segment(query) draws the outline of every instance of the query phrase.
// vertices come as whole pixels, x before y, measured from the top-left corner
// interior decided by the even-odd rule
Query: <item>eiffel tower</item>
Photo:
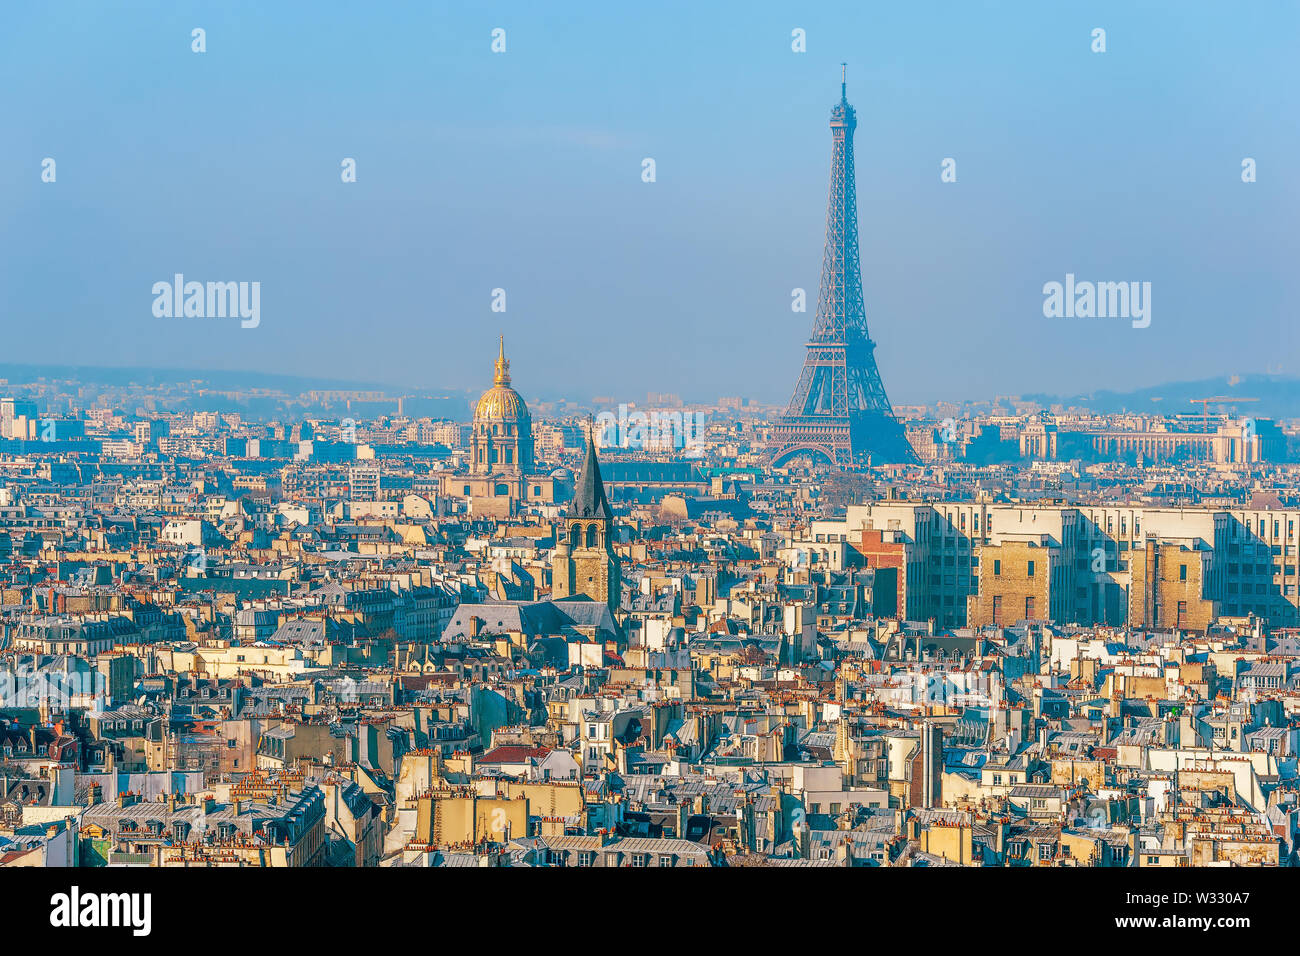
[[[825,249],[815,321],[802,373],[785,413],[777,421],[770,446],[773,466],[804,455],[847,469],[885,463],[916,462],[916,456],[892,410],[874,358],[875,343],[869,337],[864,308],[860,267],[853,151],[856,112],[847,102],[845,77],[842,70],[841,101],[833,108],[830,121],[833,144]]]

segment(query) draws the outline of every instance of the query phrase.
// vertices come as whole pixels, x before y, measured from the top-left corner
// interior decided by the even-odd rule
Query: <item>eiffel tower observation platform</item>
[[[832,111],[830,123],[833,144],[825,247],[816,314],[802,373],[786,411],[776,422],[770,446],[772,464],[779,466],[802,456],[847,470],[883,464],[916,462],[917,458],[893,412],[877,366],[865,316],[860,267],[853,144],[857,115],[846,99],[846,84],[842,75],[841,100]]]

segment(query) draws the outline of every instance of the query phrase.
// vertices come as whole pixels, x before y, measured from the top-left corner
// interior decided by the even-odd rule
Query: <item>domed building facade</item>
[[[502,336],[496,362],[493,386],[480,397],[475,410],[471,430],[471,472],[480,475],[505,474],[530,474],[534,468],[534,447],[531,417],[525,401],[510,385],[509,362],[504,355],[504,341]]]
[[[440,493],[447,501],[439,505],[445,513],[462,512],[501,519],[516,515],[522,505],[555,503],[557,494],[566,501],[573,479],[558,478],[548,473],[537,474],[532,418],[524,399],[511,387],[509,361],[505,358],[503,337],[500,342],[492,387],[482,394],[475,406],[469,436],[469,453],[455,471],[445,472],[440,476]]]

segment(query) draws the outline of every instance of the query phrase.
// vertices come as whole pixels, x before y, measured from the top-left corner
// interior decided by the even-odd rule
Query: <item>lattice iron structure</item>
[[[918,460],[893,412],[874,359],[875,344],[868,335],[861,281],[853,145],[856,115],[846,98],[846,82],[842,75],[841,100],[832,111],[830,122],[833,144],[825,249],[815,321],[802,372],[790,403],[774,429],[771,447],[773,465],[780,465],[800,455],[818,456],[843,469]]]

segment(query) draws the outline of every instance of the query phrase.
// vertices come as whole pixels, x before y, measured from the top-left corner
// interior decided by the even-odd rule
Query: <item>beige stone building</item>
[[[445,497],[468,499],[471,514],[501,519],[515,516],[520,502],[553,503],[556,499],[556,481],[553,476],[536,474],[532,419],[526,403],[513,388],[502,339],[492,387],[482,394],[476,406],[471,427],[469,473],[443,475],[440,481],[440,492]]]
[[[999,544],[977,547],[973,551],[978,591],[968,597],[967,622],[972,625],[1009,625],[1024,620],[1030,621],[1056,619],[1063,614],[1067,598],[1060,549],[1032,541],[1005,541]]]
[[[1134,627],[1155,629],[1172,628],[1182,631],[1205,632],[1218,616],[1218,603],[1205,597],[1209,582],[1212,551],[1194,550],[1181,543],[1166,543],[1148,539],[1143,549],[1135,553],[1131,565],[1130,607],[1129,622]]]
[[[967,625],[971,595],[977,595],[985,575],[976,551],[1010,541],[1033,542],[1059,550],[1060,605],[1051,614],[1057,623],[1122,625],[1130,620],[1133,565],[1143,561],[1148,540],[1209,553],[1201,598],[1219,603],[1217,613],[1238,618],[1253,614],[1276,626],[1295,626],[1300,620],[1300,509],[1065,505],[1058,503],[935,502],[887,499],[849,507],[844,521],[815,521],[813,531],[827,540],[852,540],[869,531],[887,533],[903,549],[904,617],[910,620],[934,620],[939,627]],[[986,614],[992,609],[977,601],[973,607]]]

